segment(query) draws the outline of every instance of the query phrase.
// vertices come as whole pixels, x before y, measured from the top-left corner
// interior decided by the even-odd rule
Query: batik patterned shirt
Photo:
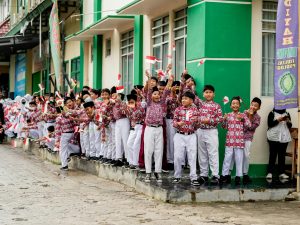
[[[137,123],[141,123],[140,124],[144,122],[145,116],[146,115],[145,110],[141,105],[139,102],[138,102],[135,108],[131,108],[127,106],[126,111],[127,117],[129,118],[131,127],[134,128]]]
[[[174,113],[177,107],[179,107],[179,105],[178,101],[177,96],[171,96],[171,95],[167,97],[166,101],[167,107],[167,111],[166,118],[169,119],[173,119],[174,117]]]
[[[181,106],[176,109],[174,113],[173,125],[176,130],[180,132],[187,133],[194,133],[196,130],[198,126],[198,120],[199,112],[196,106],[195,105],[191,105],[193,106],[187,107]],[[179,126],[178,123],[179,122],[184,122],[184,124],[183,126]]]
[[[251,126],[249,128],[245,128],[244,132],[245,138],[245,140],[250,141],[254,140],[253,139],[254,134],[256,129],[260,124],[261,117],[257,114],[259,113],[256,113],[252,116],[254,117],[250,120],[251,122]],[[248,118],[249,114],[248,110],[245,110],[244,113]]]
[[[236,113],[232,112],[228,114],[226,120],[225,118],[222,124],[222,127],[228,130],[226,136],[226,142],[225,146],[227,147],[238,148],[244,148],[245,146],[244,133],[244,129],[251,127],[251,123],[248,117],[243,113],[237,112],[239,113]],[[236,115],[240,115],[242,119],[238,119]]]
[[[148,91],[147,98],[147,105],[146,120],[145,118],[146,125],[156,125],[154,126],[161,125],[162,127],[163,123],[163,120],[166,115],[166,99],[168,95],[170,92],[170,90],[166,88],[164,91],[162,96],[159,102],[153,102],[152,99],[152,90],[149,89]]]
[[[212,101],[204,101],[202,102],[202,106],[199,110],[199,125],[201,129],[215,129],[219,123],[221,123],[223,120],[222,111],[220,105]],[[209,123],[203,123],[202,121],[206,119],[209,119]]]

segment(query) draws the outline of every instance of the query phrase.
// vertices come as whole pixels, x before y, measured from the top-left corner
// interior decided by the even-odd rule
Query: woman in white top
[[[267,135],[269,146],[270,153],[269,157],[269,161],[267,179],[271,179],[274,173],[276,160],[278,154],[278,173],[280,179],[288,179],[289,177],[284,173],[285,169],[285,157],[286,151],[288,144],[292,139],[289,130],[292,126],[290,114],[284,109],[280,110],[274,109],[268,114],[268,128]]]

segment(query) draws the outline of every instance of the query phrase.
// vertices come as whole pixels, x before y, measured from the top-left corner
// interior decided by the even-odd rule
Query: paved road
[[[144,195],[135,193],[132,189],[120,184],[102,179],[91,175],[76,171],[70,171],[64,174],[59,173],[59,167],[46,162],[42,162],[34,156],[26,154],[20,150],[13,149],[8,146],[0,146],[0,225],[9,224],[68,224],[72,225],[115,224],[181,224],[185,225],[194,224],[300,224],[300,202],[252,203],[228,204],[223,203],[213,204],[184,204],[176,205],[164,203],[150,199]]]

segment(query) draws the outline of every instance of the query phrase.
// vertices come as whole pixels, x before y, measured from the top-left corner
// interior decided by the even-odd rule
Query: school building
[[[222,101],[224,96],[232,97],[239,96],[243,99],[242,110],[246,109],[253,97],[260,97],[263,103],[259,113],[262,118],[262,123],[256,132],[252,149],[250,174],[260,176],[265,176],[269,153],[266,137],[268,113],[273,109],[273,81],[275,50],[275,36],[277,0],[77,0],[72,1],[59,1],[59,7],[62,36],[62,52],[65,77],[63,85],[67,91],[69,77],[77,80],[78,89],[84,85],[96,88],[109,88],[117,84],[118,73],[122,75],[121,81],[126,93],[136,84],[143,84],[145,80],[144,72],[147,68],[153,73],[158,69],[165,69],[168,63],[172,63],[174,73],[178,80],[185,67],[196,80],[198,94],[201,98],[201,90],[204,84],[213,84],[216,90],[215,102],[220,103],[224,112],[230,112],[229,104],[224,105]],[[54,79],[52,75],[54,70],[49,51],[49,24],[47,23],[52,4],[51,0],[28,0],[22,1],[12,0],[10,15],[10,29],[5,36],[11,44],[14,37],[31,35],[32,39],[26,48],[14,46],[15,51],[10,54],[9,65],[9,89],[11,93],[20,90],[27,93],[31,93],[38,90],[37,84],[43,82],[47,90],[53,90]],[[224,156],[224,142],[225,132],[220,128],[220,162]],[[162,61],[152,65],[146,62],[145,56],[154,56]],[[293,127],[297,127],[297,109],[289,110],[292,118]],[[22,74],[22,85],[17,77]],[[38,38],[42,35],[42,43]]]

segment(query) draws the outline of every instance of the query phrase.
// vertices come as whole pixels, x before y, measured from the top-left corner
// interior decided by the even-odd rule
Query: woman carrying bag
[[[284,109],[280,110],[274,109],[268,114],[268,124],[267,139],[268,139],[270,155],[269,156],[268,173],[266,177],[268,179],[272,179],[275,169],[275,165],[277,156],[278,154],[278,173],[280,179],[287,179],[290,177],[285,174],[285,157],[286,151],[288,144],[292,139],[289,130],[292,126],[290,114]]]

